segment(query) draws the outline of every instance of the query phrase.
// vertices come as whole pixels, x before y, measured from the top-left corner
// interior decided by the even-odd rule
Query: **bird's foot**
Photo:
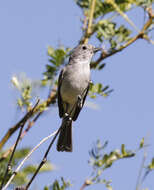
[[[64,119],[70,121],[73,119],[68,115],[70,114],[66,113],[64,115]]]
[[[64,117],[68,117],[68,115],[70,114],[66,113],[65,112]]]
[[[78,98],[77,103],[78,107],[82,108],[82,99],[81,95],[78,95]]]

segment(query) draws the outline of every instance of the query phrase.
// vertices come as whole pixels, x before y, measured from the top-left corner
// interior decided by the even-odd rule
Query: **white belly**
[[[79,63],[79,64],[75,66],[76,65],[68,65],[66,66],[66,70],[64,74],[62,83],[60,92],[63,101],[69,103],[69,104],[73,104],[77,101],[78,95],[79,95],[83,96],[85,93],[89,83],[90,79],[90,69],[89,64],[84,63]],[[69,67],[68,71],[67,68],[67,67]],[[80,66],[78,65],[80,64]]]

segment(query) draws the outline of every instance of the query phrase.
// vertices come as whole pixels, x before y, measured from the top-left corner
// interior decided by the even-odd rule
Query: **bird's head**
[[[96,48],[90,44],[81,44],[83,45],[79,45],[73,49],[70,57],[75,60],[83,61],[87,61],[90,62],[94,54],[98,51],[102,50],[102,48]]]

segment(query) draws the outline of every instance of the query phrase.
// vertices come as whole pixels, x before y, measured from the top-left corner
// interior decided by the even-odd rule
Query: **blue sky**
[[[96,100],[86,99],[100,106],[98,110],[91,109],[87,107],[83,109],[77,122],[74,123],[73,138],[73,142],[74,148],[73,153],[58,153],[54,146],[49,155],[48,158],[55,166],[57,170],[43,175],[39,175],[33,183],[31,187],[41,189],[44,185],[53,183],[54,179],[59,179],[62,175],[65,179],[69,179],[74,184],[73,189],[79,189],[84,181],[91,173],[91,169],[87,162],[89,158],[88,151],[96,140],[99,139],[103,142],[109,139],[109,144],[107,151],[114,149],[119,149],[121,144],[126,144],[127,149],[136,149],[142,137],[146,137],[147,141],[150,145],[147,150],[148,156],[146,162],[148,164],[154,154],[154,143],[153,139],[154,129],[154,100],[153,102],[154,92],[153,83],[154,79],[153,70],[154,70],[153,57],[154,47],[143,40],[139,40],[122,52],[105,60],[107,64],[106,68],[100,72],[96,71],[91,73],[93,82],[101,82],[106,85],[109,84],[115,91],[107,98],[98,97]],[[13,0],[15,1],[0,1],[0,61],[1,65],[0,74],[1,92],[0,96],[1,114],[1,129],[0,138],[4,135],[7,129],[19,120],[19,114],[16,115],[15,93],[11,86],[10,80],[13,74],[17,74],[24,71],[28,77],[34,79],[41,79],[47,63],[48,63],[47,50],[48,44],[57,48],[59,44],[63,44],[67,47],[72,47],[76,46],[81,36],[81,25],[80,20],[82,13],[73,0],[61,1],[60,0],[54,1],[29,0],[25,1]],[[112,179],[112,185],[114,190],[131,189],[135,189],[137,177],[143,156],[142,150],[135,158],[123,160],[116,162],[111,169],[108,169],[101,178]],[[51,110],[40,119],[23,140],[19,146],[35,146],[40,140],[59,127],[61,121],[58,116],[58,111],[56,107],[51,107]],[[48,143],[46,143],[31,157],[30,162],[36,163],[40,161],[46,148]],[[131,15],[132,19],[136,18],[135,23],[140,27],[143,22],[143,17],[139,15],[143,12],[139,10]],[[147,187],[150,189],[154,189],[153,179],[154,175],[152,172],[145,181],[143,187]],[[15,136],[14,134],[14,138],[7,143],[6,147],[11,146]],[[103,186],[89,187],[89,189],[102,187]],[[93,40],[93,45],[98,44]]]

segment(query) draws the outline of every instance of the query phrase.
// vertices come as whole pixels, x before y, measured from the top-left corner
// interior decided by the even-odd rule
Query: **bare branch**
[[[80,190],[85,190],[83,189],[90,185],[93,183],[91,181],[87,179],[86,181],[85,179],[85,181],[81,187]]]
[[[13,174],[10,178],[7,183],[3,188],[2,190],[6,190],[7,188],[8,187],[15,176],[23,165],[29,158],[34,151],[39,148],[41,144],[42,144],[46,141],[53,136],[57,134],[58,131],[56,131],[52,133],[51,134],[40,141],[28,154],[22,161],[18,167],[16,169]]]

